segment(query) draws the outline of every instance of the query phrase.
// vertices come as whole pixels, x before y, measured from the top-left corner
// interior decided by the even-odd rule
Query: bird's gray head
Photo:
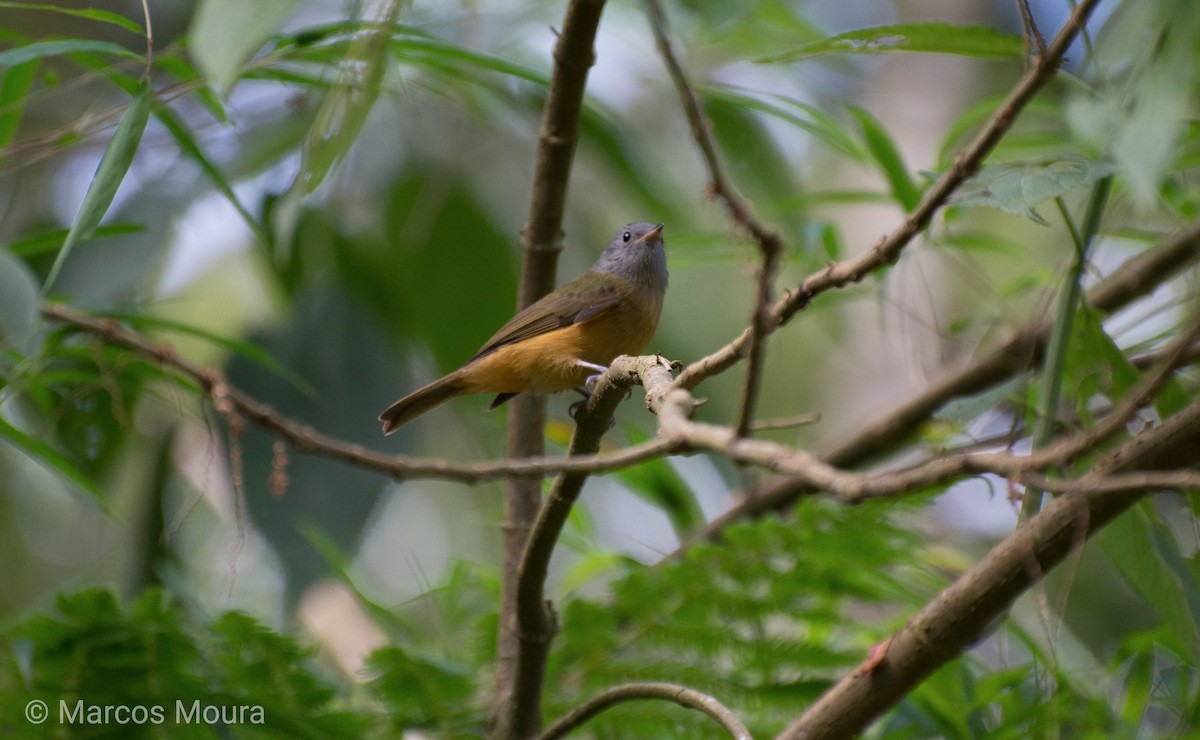
[[[596,272],[616,274],[625,277],[639,285],[662,292],[666,290],[668,279],[664,245],[662,237],[663,224],[636,222],[621,227],[592,269]]]

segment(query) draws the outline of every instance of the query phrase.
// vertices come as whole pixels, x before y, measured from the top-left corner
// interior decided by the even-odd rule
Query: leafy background
[[[485,733],[498,609],[500,484],[398,483],[344,464],[275,450],[272,438],[252,428],[236,436],[191,385],[153,363],[38,317],[42,295],[122,320],[196,363],[222,366],[235,386],[323,432],[379,450],[457,459],[502,457],[504,411],[485,413],[486,398],[458,400],[383,441],[373,418],[397,395],[459,365],[512,310],[538,121],[562,4],[207,1],[151,3],[154,45],[149,76],[141,4],[0,4],[0,556],[0,729],[32,733],[21,713],[29,698],[172,704],[178,697],[267,707],[267,734],[353,736],[422,728],[447,736]],[[974,480],[893,503],[847,508],[815,499],[660,563],[684,535],[729,506],[756,476],[710,456],[659,460],[592,480],[561,541],[549,588],[565,625],[552,654],[546,711],[553,718],[606,686],[635,678],[679,681],[713,693],[738,711],[756,734],[778,730],[1011,527],[1017,514],[1002,480]],[[1097,181],[1113,176],[1100,239],[1078,278],[1084,285],[1196,216],[1198,18],[1185,0],[1105,2],[1068,66],[1001,144],[984,171],[901,262],[871,281],[820,300],[772,340],[761,407],[774,417],[817,411],[820,423],[763,436],[821,451],[1032,316],[1049,315],[1074,254],[1060,208],[1081,223]],[[735,183],[789,244],[781,286],[866,247],[894,224],[995,107],[1027,63],[1013,2],[744,3],[681,2],[666,8]],[[1138,506],[1028,597],[976,649],[938,672],[870,731],[883,737],[1179,736],[1200,725],[1195,498],[1164,496]],[[690,361],[742,330],[752,307],[754,249],[704,196],[705,175],[639,5],[613,2],[603,16],[566,217],[561,277],[582,272],[621,222],[665,221],[672,286],[653,351]],[[1065,416],[1080,424],[1131,384],[1130,358],[1161,343],[1186,313],[1194,278],[1186,276],[1120,315],[1079,319],[1061,379]],[[985,397],[944,410],[915,440],[898,440],[893,453],[935,451],[1010,432],[1035,415],[1040,390],[1020,379]],[[588,725],[597,736],[698,736],[715,731],[696,712],[643,702],[617,708]],[[703,419],[727,421],[737,408],[737,372],[705,382]],[[636,401],[622,406],[610,444],[640,441],[654,432]],[[547,438],[560,449],[570,433],[565,398],[552,399]],[[1063,22],[1068,2],[1035,5],[1047,36]],[[1177,392],[1194,397],[1193,376]]]

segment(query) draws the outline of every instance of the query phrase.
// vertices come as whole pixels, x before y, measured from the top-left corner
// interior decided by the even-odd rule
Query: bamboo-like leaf
[[[17,130],[28,96],[28,92],[37,75],[40,62],[36,60],[30,60],[7,69],[0,78],[0,153],[13,138]]]
[[[1188,652],[1192,660],[1200,659],[1200,635],[1195,628],[1200,615],[1193,612],[1197,585],[1188,575],[1186,568],[1174,568],[1165,560],[1169,556],[1179,557],[1175,543],[1162,544],[1171,538],[1153,512],[1152,504],[1148,501],[1142,503],[1104,528],[1098,537],[1100,546],[1128,583],[1157,613],[1161,621],[1174,635]]]
[[[860,124],[868,151],[888,181],[894,198],[906,211],[913,209],[920,202],[921,190],[910,176],[899,151],[887,130],[868,110],[852,105],[850,112]]]
[[[266,351],[251,342],[217,334],[196,326],[160,317],[136,313],[107,312],[106,316],[119,320],[141,330],[150,329],[165,330],[197,338],[237,354],[265,368],[285,380],[299,390],[311,396],[315,392],[310,384]]]
[[[79,52],[89,52],[105,54],[127,59],[142,60],[143,56],[118,44],[100,40],[71,38],[37,42],[19,46],[0,52],[0,68],[11,67],[41,58]]]
[[[701,89],[705,99],[722,100],[734,105],[766,114],[795,126],[810,134],[830,148],[864,162],[868,157],[866,150],[847,129],[847,127],[828,114],[815,107],[786,96],[776,95],[768,100],[728,87],[713,86]]]
[[[56,251],[61,248],[70,229],[55,229],[47,232],[41,232],[12,243],[8,247],[11,252],[19,257],[28,258]],[[98,226],[91,238],[95,239],[107,237],[122,236],[141,232],[146,229],[141,225],[129,223],[114,223]]]
[[[43,294],[49,290],[70,253],[79,242],[92,237],[109,207],[134,158],[148,119],[152,105],[152,94],[149,80],[144,80],[130,102],[104,152],[92,181],[75,216],[62,248],[56,258],[43,286]]]
[[[112,24],[139,35],[144,35],[145,31],[138,23],[124,16],[110,11],[93,8],[87,8],[79,9],[33,3],[0,1],[0,9],[13,9],[47,11]]]
[[[1020,36],[1000,32],[990,27],[981,25],[957,25],[941,22],[925,22],[858,29],[799,46],[776,55],[759,59],[759,63],[788,63],[815,56],[836,53],[869,54],[882,54],[896,52],[914,52],[937,53],[986,58],[1015,58],[1024,53],[1024,43]]]
[[[101,500],[100,492],[91,478],[66,456],[45,442],[27,434],[0,417],[0,436],[38,461],[49,470],[58,474],[67,480],[77,485],[98,500]]]
[[[300,171],[290,189],[302,196],[314,192],[355,140],[377,98],[385,72],[390,35],[387,30],[381,29],[364,34],[352,43],[346,58],[341,63],[337,84],[326,94],[302,148]],[[392,0],[386,16],[394,21],[399,10],[400,0]]]
[[[199,83],[196,88],[196,95],[199,102],[214,118],[222,123],[229,123],[228,113],[220,99],[204,81],[199,71],[194,67],[190,61],[182,58],[161,55],[155,58],[155,68],[161,72],[165,72],[177,78],[180,82],[189,83]]]

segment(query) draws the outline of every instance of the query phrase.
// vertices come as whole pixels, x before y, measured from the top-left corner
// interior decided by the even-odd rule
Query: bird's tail
[[[380,414],[379,419],[383,424],[383,432],[386,436],[413,419],[465,392],[464,386],[457,374],[450,374],[405,396],[397,401]]]

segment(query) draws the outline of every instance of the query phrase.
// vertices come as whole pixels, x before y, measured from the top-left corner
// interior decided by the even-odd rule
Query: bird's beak
[[[637,240],[638,243],[647,243],[661,236],[663,230],[664,224],[658,224],[651,230]]]

